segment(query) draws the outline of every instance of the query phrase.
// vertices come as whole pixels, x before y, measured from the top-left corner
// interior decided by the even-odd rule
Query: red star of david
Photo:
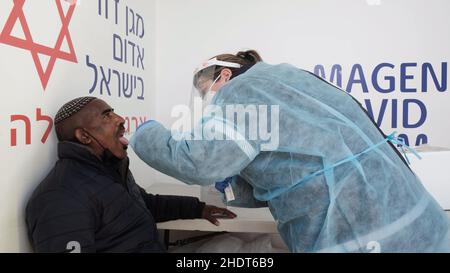
[[[60,18],[62,23],[62,27],[57,39],[56,43],[53,48],[33,42],[33,40],[26,18],[23,11],[23,7],[26,0],[13,0],[14,6],[0,35],[0,43],[3,43],[30,51],[44,90],[45,90],[57,59],[61,59],[72,62],[77,63],[77,59],[70,35],[68,27],[74,11],[76,0],[72,0],[69,2],[70,6],[66,15],[64,15],[61,0],[55,0]],[[11,36],[11,33],[17,21],[19,20],[23,31],[25,35],[25,39],[23,39]],[[40,60],[38,54],[46,55],[51,57],[45,70],[43,68]],[[69,53],[61,51],[61,46],[64,40],[66,38],[69,49]]]

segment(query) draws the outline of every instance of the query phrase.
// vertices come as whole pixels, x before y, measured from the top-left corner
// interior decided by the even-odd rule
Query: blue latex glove
[[[226,178],[224,181],[220,182],[216,182],[215,184],[215,187],[219,192],[224,193],[225,188],[231,183],[232,179],[232,177],[230,177]]]

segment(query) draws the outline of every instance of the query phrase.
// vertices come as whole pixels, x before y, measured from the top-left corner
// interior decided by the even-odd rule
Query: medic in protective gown
[[[209,185],[233,176],[231,184],[236,200],[228,205],[252,207],[267,203],[278,225],[279,232],[292,252],[448,252],[450,248],[448,219],[443,210],[424,188],[418,178],[408,166],[393,144],[401,144],[393,135],[385,136],[368,116],[359,103],[346,93],[311,73],[286,64],[274,65],[259,62],[243,74],[231,80],[219,90],[212,100],[212,105],[225,111],[227,106],[268,106],[269,128],[278,130],[279,138],[276,147],[267,144],[267,140],[246,138],[222,139],[194,139],[193,135],[207,127],[215,126],[214,134],[222,133],[227,136],[242,132],[241,124],[232,117],[213,115],[205,115],[192,133],[176,137],[157,121],[151,121],[141,126],[131,139],[131,146],[140,158],[155,169],[189,184]],[[279,112],[279,120],[270,120],[274,108]]]

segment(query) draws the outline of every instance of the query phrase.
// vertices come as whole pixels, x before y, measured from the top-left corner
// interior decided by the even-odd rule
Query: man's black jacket
[[[55,166],[37,188],[28,203],[26,210],[26,220],[29,237],[35,252],[68,252],[72,250],[84,252],[163,252],[164,248],[159,240],[155,222],[159,222],[177,219],[188,219],[199,218],[205,204],[192,197],[166,196],[149,194],[136,184],[132,175],[128,168],[128,158],[124,160],[111,160],[103,162],[82,145],[70,142],[61,142],[58,146],[58,153],[59,159]]]

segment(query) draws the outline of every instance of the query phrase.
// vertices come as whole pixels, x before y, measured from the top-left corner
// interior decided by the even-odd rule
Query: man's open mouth
[[[125,131],[123,130],[121,130],[118,135],[119,141],[124,147],[122,148],[127,149],[129,143],[127,139],[124,136]]]

